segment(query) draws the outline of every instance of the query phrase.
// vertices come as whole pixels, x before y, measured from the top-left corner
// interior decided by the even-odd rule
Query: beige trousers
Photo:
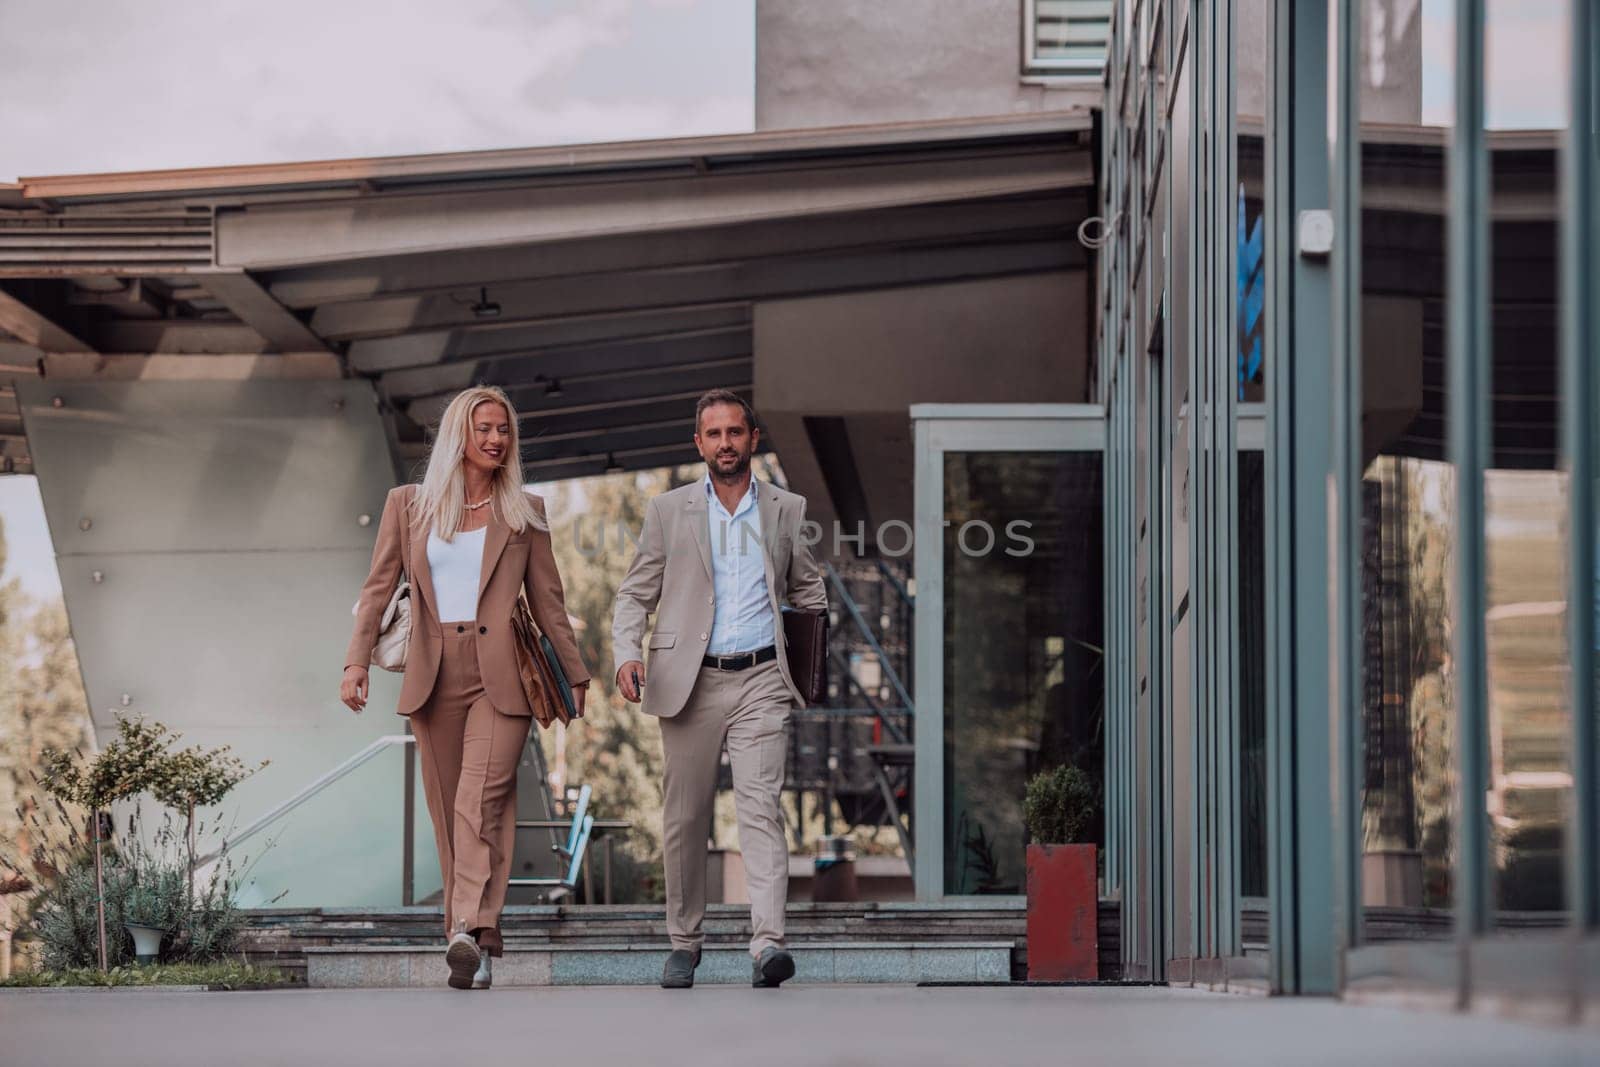
[[[477,660],[474,625],[443,623],[444,640],[438,676],[428,701],[410,717],[419,755],[426,802],[433,823],[442,876],[447,936],[460,929],[476,933],[479,944],[493,956],[502,955],[503,943],[498,927],[505,899],[515,840],[516,774],[532,719],[498,712],[485,694]]]
[[[775,659],[743,671],[725,671],[702,666],[684,709],[676,716],[660,719],[665,757],[664,851],[668,928],[673,948],[693,951],[702,944],[706,895],[707,843],[712,830],[714,792],[724,742],[732,769],[739,842],[745,866],[753,932],[749,950],[754,958],[768,947],[783,947],[788,874],[788,850],[779,802],[785,774],[790,694]]]

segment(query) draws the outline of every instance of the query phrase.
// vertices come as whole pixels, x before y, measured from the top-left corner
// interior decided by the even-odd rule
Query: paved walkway
[[[485,992],[370,990],[187,993],[144,990],[0,993],[0,1063],[10,1067],[111,1064],[120,1067],[210,1065],[484,1065],[558,1064],[578,1067],[850,1065],[891,1064],[987,1067],[1003,1064],[1330,1064],[1571,1065],[1600,1063],[1600,1034],[1416,1010],[1142,988],[922,988],[899,986],[795,986],[773,991],[708,986],[686,992],[633,987],[508,989]]]

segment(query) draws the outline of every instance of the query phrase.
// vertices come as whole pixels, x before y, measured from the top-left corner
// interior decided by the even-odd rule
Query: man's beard
[[[749,469],[752,457],[752,453],[737,454],[737,460],[731,468],[723,467],[723,456],[719,454],[714,455],[713,460],[709,465],[714,476],[725,479],[732,480],[742,477]]]

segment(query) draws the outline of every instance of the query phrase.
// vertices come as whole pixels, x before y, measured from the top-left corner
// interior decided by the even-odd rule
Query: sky
[[[1565,124],[1568,69],[1566,26],[1567,0],[1485,0],[1485,92],[1486,126],[1491,129],[1552,128]],[[1453,0],[1421,0],[1422,38],[1422,114],[1424,124],[1448,126],[1453,120],[1455,26]]]
[[[741,132],[752,128],[754,105],[754,0],[355,0],[71,0],[0,0],[0,180],[61,174],[327,159]]]
[[[364,157],[743,132],[754,123],[754,0],[316,0],[140,0],[0,0],[0,182],[49,175]],[[0,514],[9,550],[3,581],[16,577],[31,596],[59,597],[59,579],[36,481],[32,476],[0,476]]]

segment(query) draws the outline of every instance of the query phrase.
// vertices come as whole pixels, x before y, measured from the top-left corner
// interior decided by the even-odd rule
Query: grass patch
[[[273,988],[294,984],[287,972],[272,968],[257,967],[241,961],[223,961],[203,964],[187,963],[143,966],[117,966],[103,973],[93,968],[80,968],[61,971],[39,971],[17,974],[0,982],[0,988],[39,987],[116,987],[181,985],[196,985],[225,990]]]

